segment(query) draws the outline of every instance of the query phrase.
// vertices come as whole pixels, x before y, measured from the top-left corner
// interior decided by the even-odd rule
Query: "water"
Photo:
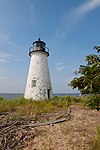
[[[20,97],[24,95],[23,93],[0,93],[0,97],[7,99],[12,99]]]
[[[22,93],[0,93],[0,97],[7,99],[12,99],[17,98],[25,95]],[[53,96],[79,96],[81,94],[79,93],[54,93]]]
[[[79,96],[81,94],[79,93],[54,93],[53,96]]]

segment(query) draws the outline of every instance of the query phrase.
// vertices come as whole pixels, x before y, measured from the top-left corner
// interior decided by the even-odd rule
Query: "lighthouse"
[[[28,75],[26,86],[24,97],[27,99],[32,98],[34,100],[41,100],[50,99],[52,96],[52,89],[50,77],[48,65],[48,61],[47,59],[49,55],[49,50],[50,49],[46,48],[46,43],[39,38],[37,41],[33,42],[33,46],[29,49],[30,63]]]

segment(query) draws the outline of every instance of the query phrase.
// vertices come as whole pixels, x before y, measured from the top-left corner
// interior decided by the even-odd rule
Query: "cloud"
[[[10,48],[12,49],[16,49],[14,50],[18,49],[22,49],[24,48],[20,45],[18,45],[12,41],[9,34],[5,31],[0,31],[0,47],[1,45],[0,49],[1,49],[3,50],[2,51],[0,51],[0,62],[4,63],[12,61],[21,61],[23,60],[14,55],[7,52],[6,52],[8,50],[8,46],[12,47]],[[3,48],[4,49],[5,47],[6,51],[4,51]]]
[[[7,34],[5,34],[0,31],[0,43],[4,43],[2,42],[8,43],[9,39]]]
[[[76,17],[83,17],[81,16],[85,15],[98,7],[100,7],[100,0],[89,0],[79,6],[75,9]]]
[[[1,44],[5,44],[15,47],[17,47],[16,43],[15,43],[12,41],[9,33],[5,31],[0,31],[0,42]]]
[[[69,35],[72,30],[76,27],[77,23],[79,23],[80,19],[82,19],[82,17],[83,17],[98,7],[100,7],[100,0],[89,0],[85,1],[84,3],[82,3],[76,7],[70,10],[72,11],[68,12],[65,13],[65,15],[64,13],[60,19],[56,32],[56,38],[61,39],[65,38],[65,36]]]
[[[57,71],[61,71],[69,68],[62,63],[57,63],[56,65],[56,69]]]
[[[29,1],[25,0],[27,1],[24,0],[24,5],[23,10],[24,14],[26,14],[27,15],[28,13],[28,19],[29,21],[32,25],[37,26],[38,25],[37,22],[37,16],[38,12],[36,10],[35,4],[34,0],[27,0]],[[27,11],[27,14],[26,13]]]
[[[8,59],[12,56],[9,54],[4,52],[0,52],[0,62],[8,62]]]
[[[4,63],[8,62],[6,63],[14,61],[18,62],[22,61],[22,59],[15,56],[11,54],[9,54],[6,52],[0,52],[0,62]]]

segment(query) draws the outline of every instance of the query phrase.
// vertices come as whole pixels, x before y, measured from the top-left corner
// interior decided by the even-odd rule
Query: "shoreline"
[[[16,98],[23,96],[24,96],[24,93],[0,93],[0,97],[7,99],[11,99]],[[53,93],[53,96],[79,96],[81,94],[79,93]]]

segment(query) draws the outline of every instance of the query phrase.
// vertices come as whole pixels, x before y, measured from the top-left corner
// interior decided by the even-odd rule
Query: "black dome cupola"
[[[33,45],[36,50],[44,50],[45,52],[45,47],[46,43],[40,40],[40,38],[38,38],[38,41],[33,42]]]
[[[33,41],[33,45],[29,50],[29,55],[31,55],[31,53],[36,52],[41,52],[39,51],[47,53],[48,57],[49,55],[49,50],[46,46],[46,44],[43,40],[42,42],[40,38],[38,38],[38,40],[34,42]]]

